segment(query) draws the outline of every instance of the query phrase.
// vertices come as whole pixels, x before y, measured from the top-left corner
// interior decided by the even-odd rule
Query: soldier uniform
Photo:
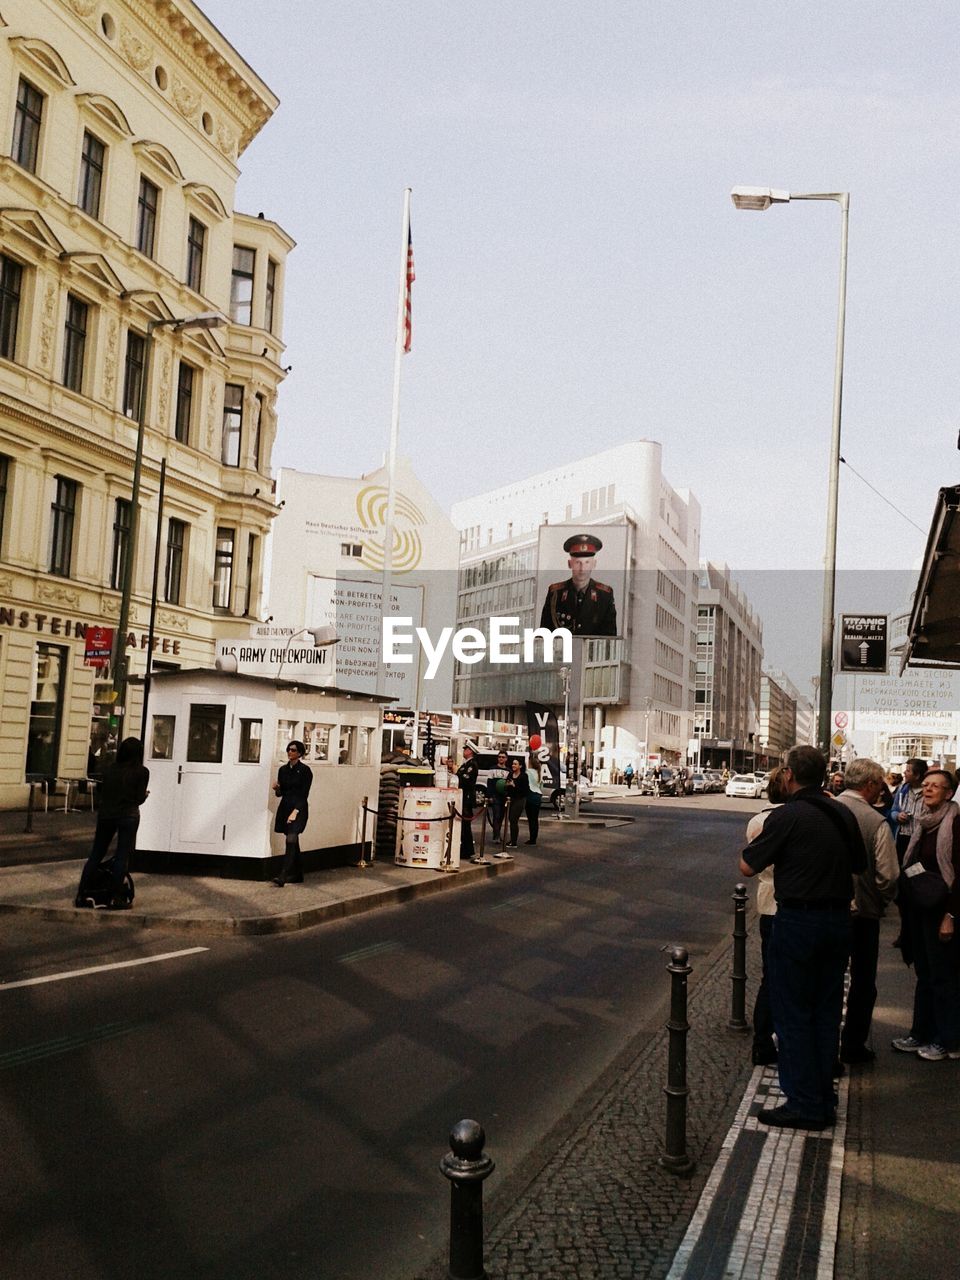
[[[571,578],[549,586],[542,610],[540,626],[553,630],[566,627],[573,635],[600,636],[617,636],[616,608],[613,588],[591,578],[579,591]],[[593,557],[602,547],[602,541],[593,535],[579,534],[565,540],[564,549],[572,558]]]

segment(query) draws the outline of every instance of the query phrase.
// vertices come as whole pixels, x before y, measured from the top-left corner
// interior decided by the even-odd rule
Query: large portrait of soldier
[[[570,534],[568,526],[543,526],[540,531],[540,571],[559,569],[565,559],[566,577],[556,576],[546,588],[539,622],[539,626],[552,630],[565,627],[575,636],[616,636],[621,633],[617,612],[617,588],[622,587],[625,564],[625,529],[617,526],[580,530]],[[607,572],[597,566],[606,540],[608,547]]]

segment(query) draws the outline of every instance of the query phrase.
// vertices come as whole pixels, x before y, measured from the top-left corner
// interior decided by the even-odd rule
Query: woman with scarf
[[[905,961],[914,963],[916,978],[913,1020],[909,1035],[892,1040],[893,1048],[930,1061],[960,1058],[960,972],[955,917],[960,911],[960,810],[953,800],[957,780],[946,770],[933,769],[926,773],[921,786],[924,809],[914,820],[914,830],[904,857],[900,884],[905,901],[903,951]]]

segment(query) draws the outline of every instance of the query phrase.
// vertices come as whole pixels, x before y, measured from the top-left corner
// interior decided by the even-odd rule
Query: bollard
[[[733,895],[735,913],[733,937],[734,941],[733,954],[731,1012],[728,1028],[740,1032],[748,1031],[749,1027],[745,1017],[746,966],[746,912],[747,890],[745,885],[741,883],[735,887]]]
[[[665,1152],[660,1157],[661,1166],[674,1174],[685,1176],[693,1172],[696,1163],[687,1155],[686,1144],[687,1080],[686,1067],[686,1039],[689,1028],[687,1017],[687,977],[691,971],[686,948],[677,946],[671,950],[671,961],[667,968],[671,976],[671,998],[670,1019],[666,1025],[669,1032],[668,1065],[668,1083],[664,1090],[667,1099]]]
[[[448,1280],[488,1280],[483,1261],[483,1231],[482,1182],[495,1168],[494,1161],[483,1153],[485,1138],[484,1130],[476,1121],[465,1119],[456,1124],[450,1134],[450,1152],[441,1160],[440,1169],[451,1185],[450,1231]]]
[[[365,795],[362,799],[362,820],[360,850],[360,859],[356,866],[361,869],[366,869],[370,864],[366,859],[366,842],[367,820],[367,812],[368,796]]]
[[[26,824],[24,830],[25,834],[32,833],[33,829],[33,823],[35,799],[35,784],[30,781],[26,820]]]
[[[481,798],[479,834],[479,851],[476,851],[471,861],[477,864],[488,865],[489,861],[485,856],[485,836],[487,823],[486,816],[486,800]]]

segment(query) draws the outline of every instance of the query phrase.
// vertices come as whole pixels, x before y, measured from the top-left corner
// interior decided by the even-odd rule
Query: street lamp
[[[115,643],[114,682],[118,712],[118,741],[122,736],[123,722],[125,717],[128,676],[128,661],[126,647],[126,639],[137,550],[137,538],[147,399],[154,330],[160,327],[170,327],[174,332],[219,328],[228,323],[227,317],[218,311],[209,311],[186,317],[153,319],[147,323],[142,371],[138,397],[137,436],[132,485],[128,549],[123,568],[120,610]],[[147,655],[147,669],[149,674],[152,662],[152,653]],[[145,729],[142,725],[141,736]]]
[[[769,188],[749,187],[735,187],[730,194],[737,209],[763,211],[775,203],[785,203],[794,200],[829,200],[839,204],[841,213],[841,237],[838,314],[835,359],[831,450],[830,457],[824,573],[819,700],[818,745],[829,760],[833,680],[833,644],[835,597],[837,525],[841,435],[841,419],[848,237],[849,192],[797,193]]]
[[[288,655],[290,646],[298,636],[309,634],[313,637],[315,648],[326,648],[337,644],[339,640],[334,627],[328,625],[312,628],[304,627],[293,633],[286,641],[277,675],[277,681],[281,678],[283,667]]]

